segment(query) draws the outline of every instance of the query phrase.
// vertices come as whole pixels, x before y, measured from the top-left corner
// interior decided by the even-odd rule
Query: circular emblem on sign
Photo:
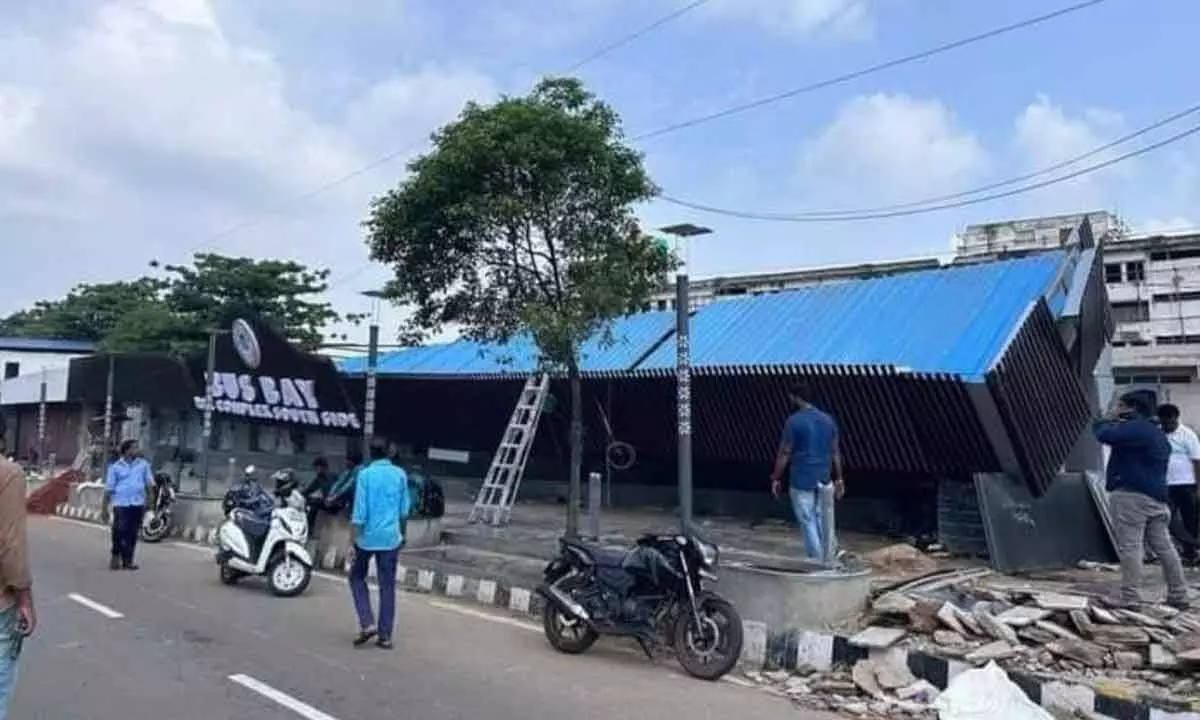
[[[261,363],[261,349],[256,335],[249,323],[242,319],[234,320],[231,331],[233,346],[238,356],[248,369],[257,369]]]

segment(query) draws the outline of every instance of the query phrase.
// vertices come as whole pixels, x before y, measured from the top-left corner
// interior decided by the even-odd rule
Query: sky
[[[429,133],[454,118],[465,102],[527,92],[541,75],[569,71],[604,47],[689,4],[682,0],[179,0],[3,0],[0,9],[0,316],[65,293],[75,284],[133,278],[149,271],[149,261],[182,262],[197,251],[296,260],[332,270],[329,298],[343,312],[370,312],[372,302],[360,295],[387,280],[387,268],[369,263],[361,226],[371,199],[403,179],[407,160],[428,148]],[[572,71],[622,114],[626,131],[666,196],[741,211],[790,214],[906,203],[995,183],[1060,162],[1199,102],[1193,71],[1200,4],[1189,0],[1111,0],[1040,25],[716,120],[639,140],[662,128],[1071,5],[1076,0],[711,0]],[[1179,230],[1200,226],[1200,141],[1192,137],[1099,172],[1019,196],[935,213],[846,223],[779,223],[712,215],[660,201],[638,208],[646,228],[691,221],[715,231],[689,247],[689,270],[698,276],[944,254],[966,224],[1099,209],[1118,212],[1135,231]],[[1200,123],[1193,116],[1088,162],[1095,163]],[[381,315],[385,337],[401,311],[385,307]]]

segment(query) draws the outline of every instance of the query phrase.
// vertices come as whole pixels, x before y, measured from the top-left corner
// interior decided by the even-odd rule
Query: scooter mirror
[[[253,465],[247,465],[244,470],[244,476],[248,478],[252,477],[256,474],[257,468]]]

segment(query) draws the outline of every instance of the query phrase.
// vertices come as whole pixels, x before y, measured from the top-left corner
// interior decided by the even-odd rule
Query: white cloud
[[[801,184],[805,195],[817,203],[832,203],[839,207],[863,207],[875,204],[912,201],[962,189],[988,165],[988,153],[974,135],[960,128],[952,111],[939,101],[919,99],[901,94],[876,94],[856,98],[842,106],[834,120],[803,148],[801,162]]]
[[[803,36],[826,34],[845,39],[865,39],[874,33],[874,19],[871,7],[875,0],[717,0],[706,7],[710,14],[734,20],[751,21],[769,32]]]
[[[273,54],[232,35],[208,0],[110,0],[81,17],[65,18],[55,31],[32,37],[17,32],[0,36],[0,217],[5,229],[6,262],[32,269],[0,284],[0,315],[43,297],[59,294],[78,282],[107,280],[139,274],[151,258],[178,261],[201,249],[266,257],[289,257],[330,268],[347,282],[332,295],[347,311],[364,309],[355,292],[380,280],[381,269],[352,276],[367,261],[359,225],[371,195],[394,183],[403,171],[403,157],[337,190],[297,202],[295,198],[364,166],[377,156],[409,146],[418,149],[433,128],[453,118],[467,99],[488,99],[496,93],[489,78],[472,70],[432,66],[361,83],[366,89],[346,106],[306,107],[294,99],[291,84],[298,69],[283,67]],[[277,213],[283,216],[212,243],[204,240],[236,223]]]
[[[1125,121],[1119,113],[1091,107],[1074,114],[1044,96],[1040,96],[1016,117],[1014,132],[1014,144],[1022,172],[1032,172],[1065,162],[1102,146],[1125,132]],[[1035,191],[1023,198],[1022,205],[1029,212],[1043,212],[1051,214],[1087,209],[1113,208],[1120,197],[1120,187],[1135,169],[1133,163],[1119,163],[1100,170]],[[1102,163],[1127,151],[1129,146],[1106,151],[1031,181],[1038,182]]]

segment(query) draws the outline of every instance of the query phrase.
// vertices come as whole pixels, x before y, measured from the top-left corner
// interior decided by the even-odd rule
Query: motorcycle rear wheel
[[[560,609],[551,601],[547,599],[543,608],[543,628],[546,639],[553,648],[561,653],[575,655],[585,653],[599,638],[598,633],[581,621],[576,620]],[[560,588],[568,594],[578,586],[577,582],[568,581]]]
[[[700,601],[699,614],[703,627],[696,627],[696,620],[687,608],[677,617],[672,634],[677,659],[688,674],[699,679],[714,681],[720,679],[735,667],[740,658],[743,644],[743,625],[739,614],[731,603],[720,597],[710,596]]]
[[[140,536],[142,541],[148,543],[155,543],[160,542],[168,536],[170,529],[170,521],[161,517],[156,517],[148,520],[140,529]]]

